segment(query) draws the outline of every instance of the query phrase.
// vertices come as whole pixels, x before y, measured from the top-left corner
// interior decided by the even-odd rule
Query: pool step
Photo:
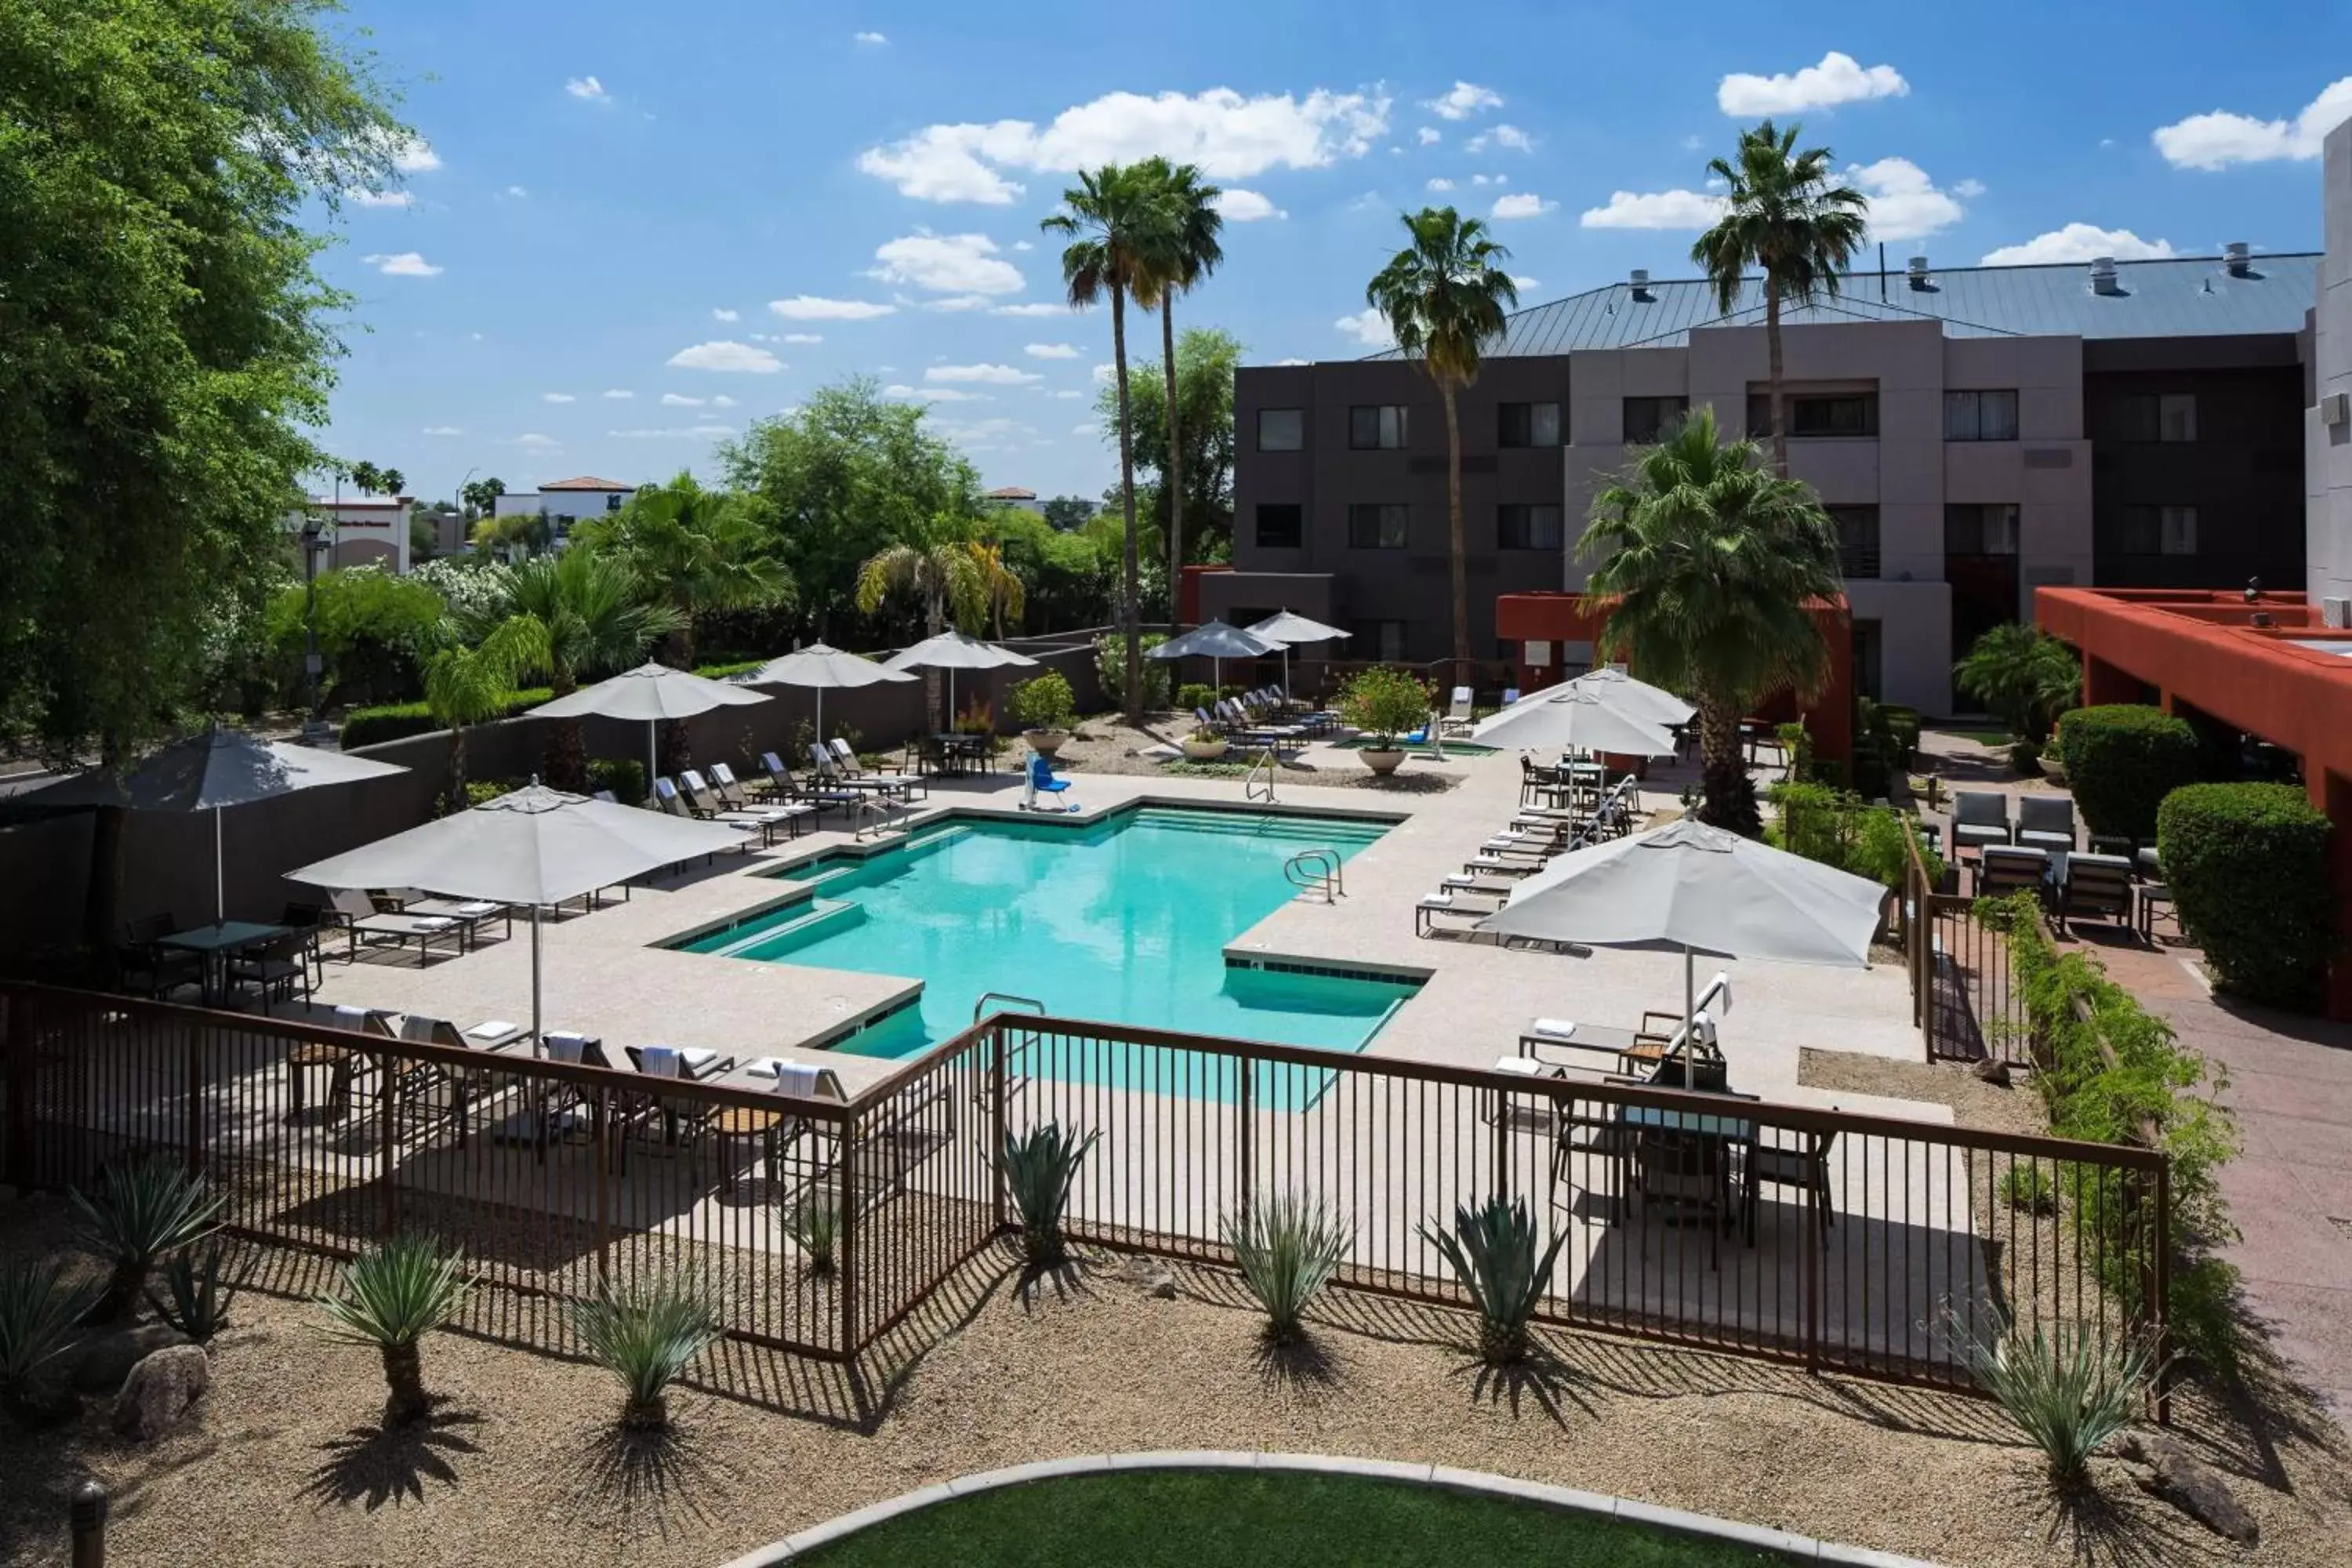
[[[713,955],[761,959],[773,958],[864,921],[866,914],[862,905],[853,901],[813,897],[804,911],[789,920],[765,926],[723,946],[711,950]]]

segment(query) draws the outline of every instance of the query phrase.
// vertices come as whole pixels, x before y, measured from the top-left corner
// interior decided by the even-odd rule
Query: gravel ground
[[[1967,1064],[1953,1062],[1908,1062],[1850,1052],[1810,1049],[1801,1051],[1799,1082],[1808,1087],[1941,1103],[1952,1108],[1957,1125],[1987,1131],[2039,1135],[2048,1132],[2047,1116],[2029,1073],[2016,1072],[2011,1088],[1999,1088],[1978,1079]]]
[[[623,1446],[609,1432],[618,1391],[600,1369],[455,1334],[436,1335],[425,1351],[427,1383],[444,1400],[428,1427],[391,1438],[375,1428],[383,1388],[374,1354],[320,1338],[316,1310],[298,1295],[247,1295],[215,1353],[215,1384],[192,1427],[149,1449],[131,1449],[106,1434],[100,1414],[43,1433],[0,1426],[0,1563],[61,1562],[64,1498],[92,1473],[114,1493],[113,1560],[156,1568],[263,1562],[571,1568],[646,1561],[708,1564],[850,1509],[950,1477],[1034,1458],[1152,1447],[1265,1448],[1440,1462],[1612,1492],[1952,1563],[2314,1563],[2340,1561],[2352,1469],[2290,1416],[2250,1420],[2195,1397],[2181,1401],[2182,1427],[2262,1522],[2262,1547],[2240,1552],[2136,1491],[2119,1462],[2102,1462],[2095,1502],[2060,1512],[1995,1409],[1979,1402],[1599,1337],[1548,1334],[1539,1363],[1498,1384],[1464,1354],[1460,1316],[1357,1294],[1327,1298],[1304,1351],[1269,1355],[1230,1275],[1178,1268],[1175,1300],[1153,1299],[1129,1265],[1097,1255],[1075,1281],[1024,1295],[999,1258],[976,1267],[908,1328],[892,1367],[845,1372],[730,1346],[670,1403],[678,1435],[667,1447]],[[54,1245],[56,1204],[0,1206],[0,1246]]]
[[[1058,753],[1057,764],[1077,772],[1163,777],[1171,773],[1166,763],[1138,754],[1155,745],[1178,745],[1192,728],[1191,721],[1171,713],[1149,716],[1140,731],[1129,727],[1117,715],[1100,715],[1084,721]],[[1385,794],[1432,794],[1455,788],[1463,774],[1447,765],[1410,757],[1396,774],[1385,779],[1372,773],[1350,753],[1325,748],[1313,750],[1282,763],[1283,781],[1322,787],[1359,788]]]

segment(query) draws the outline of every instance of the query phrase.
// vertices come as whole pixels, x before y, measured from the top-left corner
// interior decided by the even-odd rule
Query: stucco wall
[[[2322,598],[2352,596],[2352,423],[2328,426],[2321,418],[2316,401],[2331,393],[2352,394],[2352,121],[2326,137],[2323,165],[2326,253],[2315,312],[2313,343],[2315,405],[2306,414],[2306,589],[2315,606]]]

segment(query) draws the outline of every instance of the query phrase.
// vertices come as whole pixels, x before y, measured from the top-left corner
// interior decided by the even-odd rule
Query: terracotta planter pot
[[[1023,731],[1023,740],[1037,753],[1050,760],[1055,758],[1059,749],[1069,740],[1069,731],[1055,730],[1031,730]]]
[[[1357,753],[1366,766],[1376,774],[1385,776],[1394,773],[1408,755],[1404,749],[1385,750],[1363,749]]]
[[[1223,759],[1228,752],[1229,742],[1223,739],[1202,741],[1187,738],[1181,742],[1183,752],[1189,761],[1212,762]]]

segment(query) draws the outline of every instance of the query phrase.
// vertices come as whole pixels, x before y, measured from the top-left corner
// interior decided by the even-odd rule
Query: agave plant
[[[1285,1193],[1258,1202],[1245,1216],[1227,1215],[1221,1223],[1221,1234],[1233,1252],[1244,1282],[1267,1316],[1267,1337],[1277,1345],[1297,1338],[1306,1309],[1332,1278],[1353,1239],[1353,1233],[1325,1203]]]
[[[198,1252],[184,1247],[163,1263],[163,1297],[149,1290],[146,1298],[161,1320],[196,1343],[207,1343],[228,1325],[228,1309],[238,1292],[239,1281],[224,1269],[225,1249],[216,1243]]]
[[[378,1348],[389,1392],[383,1422],[386,1428],[406,1425],[425,1415],[430,1403],[422,1380],[420,1344],[425,1336],[451,1319],[462,1304],[469,1286],[457,1253],[429,1237],[403,1234],[361,1255],[341,1269],[337,1291],[318,1300],[330,1321],[330,1337]]]
[[[201,1176],[168,1157],[156,1155],[104,1166],[91,1193],[74,1188],[69,1194],[84,1242],[110,1261],[114,1270],[92,1314],[97,1321],[111,1321],[133,1315],[155,1261],[215,1230],[226,1199]]]
[[[790,1233],[807,1258],[811,1275],[822,1278],[831,1276],[837,1267],[841,1216],[839,1204],[829,1194],[810,1196],[793,1209],[789,1219]]]
[[[1007,1130],[999,1167],[1021,1225],[1024,1255],[1034,1267],[1051,1267],[1063,1259],[1062,1216],[1080,1163],[1100,1135],[1094,1131],[1076,1138],[1065,1133],[1057,1122],[1046,1122],[1022,1134]]]
[[[668,1426],[665,1389],[720,1335],[716,1314],[704,1293],[686,1281],[663,1275],[644,1287],[620,1290],[608,1288],[601,1296],[573,1308],[573,1325],[591,1358],[620,1378],[625,1392],[621,1425],[631,1431],[659,1431]]]
[[[16,1404],[28,1401],[47,1388],[53,1362],[71,1344],[75,1329],[97,1299],[100,1289],[95,1283],[68,1283],[60,1262],[13,1258],[0,1260],[0,1395]]]
[[[1965,1357],[1974,1374],[2042,1454],[2052,1487],[2067,1493],[2088,1484],[2090,1458],[2103,1445],[2129,1426],[2161,1368],[2154,1351],[2143,1341],[2113,1339],[2081,1327],[2046,1329],[2038,1322],[2029,1333],[2008,1322],[1988,1342],[1968,1337]]]
[[[1424,1223],[1419,1233],[1443,1254],[1480,1314],[1479,1355],[1490,1365],[1505,1365],[1523,1357],[1529,1343],[1528,1323],[1548,1286],[1553,1265],[1567,1234],[1555,1235],[1547,1247],[1542,1247],[1537,1226],[1524,1199],[1495,1196],[1478,1207],[1458,1206],[1453,1233],[1435,1231]]]

